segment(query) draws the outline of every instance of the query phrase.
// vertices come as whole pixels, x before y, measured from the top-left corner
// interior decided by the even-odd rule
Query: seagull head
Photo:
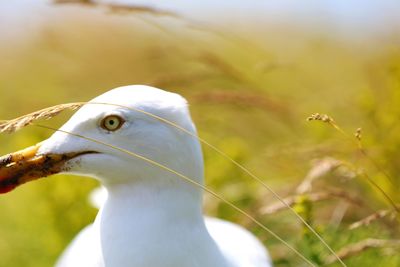
[[[201,148],[196,136],[196,130],[189,113],[186,99],[177,94],[168,92],[148,86],[135,85],[116,88],[93,99],[76,112],[63,126],[48,139],[32,147],[4,156],[0,158],[0,192],[7,192],[26,182],[58,173],[68,173],[94,177],[107,187],[123,185],[142,185],[161,189],[171,187],[189,186],[187,182],[180,178],[169,169],[191,178],[197,183],[203,183],[203,164]],[[171,122],[183,129],[178,128],[165,121]]]

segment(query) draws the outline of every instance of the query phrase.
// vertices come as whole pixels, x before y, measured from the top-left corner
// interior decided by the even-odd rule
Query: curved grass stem
[[[174,170],[166,166],[146,157],[120,147],[114,146],[96,139],[95,139],[78,134],[63,130],[43,125],[33,124],[36,126],[42,128],[67,134],[93,142],[100,145],[105,146],[129,155],[133,157],[138,158],[153,165],[171,173],[200,188],[211,195],[220,200],[229,206],[249,219],[261,228],[266,231],[270,234],[275,238],[281,242],[289,249],[297,255],[312,267],[317,267],[309,260],[300,252],[288,243],[266,226],[259,221],[254,217],[240,208],[230,201],[224,198],[217,193],[205,186],[197,182],[193,179]]]
[[[44,118],[48,119],[58,114],[64,110],[73,108],[74,109],[78,106],[82,106],[87,104],[102,105],[107,105],[114,106],[138,112],[146,115],[173,127],[193,137],[216,152],[229,161],[245,173],[251,178],[259,183],[295,215],[301,223],[305,225],[318,239],[323,245],[337,260],[342,266],[346,267],[346,264],[337,256],[335,252],[316,230],[300,215],[289,205],[269,186],[260,178],[256,175],[215,146],[190,131],[171,121],[146,111],[135,108],[117,104],[98,102],[78,102],[76,103],[64,104],[48,108],[41,111],[26,115],[11,121],[3,123],[0,127],[0,129],[9,129],[8,132],[16,131],[20,128],[33,123],[38,118]]]

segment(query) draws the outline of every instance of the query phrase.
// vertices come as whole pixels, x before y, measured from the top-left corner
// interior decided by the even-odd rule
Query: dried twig
[[[354,244],[352,244],[341,249],[337,254],[339,258],[343,260],[357,255],[369,249],[374,248],[400,247],[400,240],[390,240],[376,239],[368,238],[370,239],[366,239]],[[332,257],[328,256],[325,262],[327,264],[331,264],[336,262],[337,258]]]
[[[26,126],[30,125],[35,121],[43,119],[47,120],[52,118],[56,116],[62,112],[67,109],[71,110],[75,110],[79,108],[85,104],[83,103],[71,103],[69,104],[62,104],[43,109],[26,115],[22,116],[18,118],[6,121],[0,121],[0,133],[12,133],[17,131]]]

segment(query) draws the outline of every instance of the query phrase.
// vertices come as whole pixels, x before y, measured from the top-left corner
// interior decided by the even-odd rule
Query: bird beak
[[[46,154],[39,154],[38,152],[42,144],[42,143],[37,144],[37,145],[0,157],[0,194],[9,192],[18,186],[27,182],[59,173],[65,170],[65,163],[69,160],[85,154],[94,153],[96,152],[73,152],[62,154],[54,154],[50,153]]]

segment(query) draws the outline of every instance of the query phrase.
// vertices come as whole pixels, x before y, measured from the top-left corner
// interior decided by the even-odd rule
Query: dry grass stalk
[[[360,175],[364,177],[374,188],[382,194],[382,195],[393,208],[398,214],[399,216],[400,214],[400,209],[391,196],[380,186],[371,178],[370,178],[368,174],[364,172],[361,172]]]
[[[0,133],[13,133],[29,125],[38,120],[43,120],[41,119],[47,120],[52,118],[56,116],[65,110],[69,109],[70,110],[75,110],[80,108],[85,103],[71,103],[67,104],[62,104],[43,109],[26,115],[20,117],[12,120],[0,121]]]
[[[179,16],[175,13],[170,11],[164,10],[159,9],[148,6],[140,5],[136,5],[117,3],[103,3],[91,0],[53,0],[53,3],[58,4],[78,4],[91,7],[99,7],[106,8],[109,12],[118,13],[141,13],[160,16],[168,16],[178,18]]]
[[[359,255],[359,254],[364,252],[369,249],[374,248],[383,248],[396,247],[400,247],[400,240],[390,240],[376,239],[368,238],[370,239],[366,239],[354,244],[352,244],[341,249],[337,254],[339,258],[343,260],[351,257]],[[336,262],[337,258],[332,257],[328,256],[325,262],[327,264],[331,264]]]
[[[318,202],[327,200],[331,200],[333,198],[339,198],[347,202],[357,206],[363,206],[363,201],[356,197],[350,194],[343,190],[337,189],[331,189],[328,191],[324,191],[311,193],[307,194],[307,200],[311,202]],[[278,202],[266,207],[263,207],[260,211],[262,215],[272,214],[288,208],[280,202]],[[297,203],[299,198],[302,194],[298,195],[294,195],[283,199],[289,206],[293,206]]]
[[[219,72],[224,74],[224,76],[228,77],[232,80],[238,82],[244,82],[248,84],[248,78],[244,76],[244,75],[240,70],[236,69],[233,65],[226,61],[218,55],[214,53],[209,52],[205,52],[200,55],[199,59],[206,64],[211,67],[219,71]]]
[[[145,13],[153,15],[161,16],[180,17],[175,13],[170,11],[158,9],[151,7],[147,6],[129,5],[130,6],[119,4],[113,4],[109,3],[111,4],[102,4],[106,7],[112,12],[128,12],[141,13]]]
[[[313,182],[322,177],[332,172],[342,165],[342,161],[330,157],[326,157],[321,159],[316,160],[311,164],[313,165],[309,172],[307,174],[302,183],[297,187],[296,192],[298,194],[303,194],[307,192],[311,192],[312,188]]]
[[[395,211],[393,210],[380,210],[370,215],[363,219],[353,223],[349,226],[350,231],[351,230],[356,229],[363,226],[367,226],[371,224],[373,222],[382,218],[395,215]]]
[[[361,132],[362,132],[361,128],[357,128],[355,135],[350,135],[346,132],[337,124],[335,122],[332,118],[325,114],[314,113],[306,119],[309,121],[316,121],[314,120],[322,121],[327,123],[342,134],[348,138],[354,143],[355,143],[358,149],[364,157],[370,161],[375,167],[379,172],[381,172],[392,185],[393,186],[397,186],[393,179],[380,165],[380,164],[371,157],[368,154],[364,149],[361,142]],[[362,176],[376,189],[386,198],[388,202],[394,209],[400,215],[400,209],[389,195],[389,194],[385,192],[383,188],[372,179],[363,171],[360,176]]]
[[[209,92],[199,93],[195,95],[193,100],[197,102],[204,103],[227,104],[239,105],[245,107],[254,108],[258,108],[270,112],[274,112],[275,114],[282,115],[285,117],[289,117],[291,115],[289,110],[285,104],[274,100],[267,96],[259,94],[253,94],[241,91],[237,92],[214,90]]]

